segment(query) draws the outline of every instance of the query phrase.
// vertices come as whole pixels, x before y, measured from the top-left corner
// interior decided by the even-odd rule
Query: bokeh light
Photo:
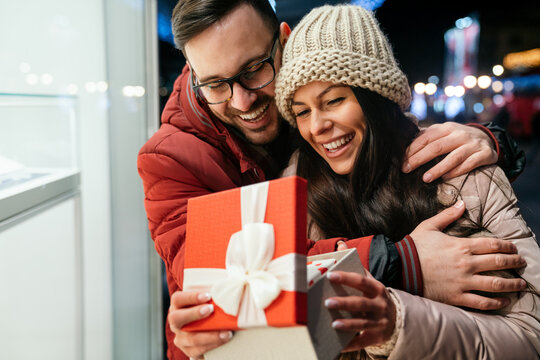
[[[425,84],[421,82],[419,82],[414,85],[414,90],[418,95],[424,94],[425,90]]]
[[[463,81],[463,82],[465,86],[466,87],[470,89],[475,87],[477,83],[477,81],[476,77],[472,75],[468,75],[467,77],[466,75]]]
[[[478,77],[478,86],[482,89],[487,89],[491,84],[491,79],[490,77],[486,75],[481,75],[483,76]]]
[[[492,71],[495,76],[499,76],[503,74],[504,72],[504,67],[501,65],[495,65],[494,67],[493,65]]]

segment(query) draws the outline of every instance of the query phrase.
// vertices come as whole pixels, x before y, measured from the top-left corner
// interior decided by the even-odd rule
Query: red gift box
[[[188,203],[184,273],[184,291],[210,292],[215,310],[209,317],[186,325],[183,330],[187,331],[210,330],[237,330],[243,328],[262,326],[284,327],[305,324],[307,320],[306,267],[306,180],[295,176],[247,186],[191,199]]]

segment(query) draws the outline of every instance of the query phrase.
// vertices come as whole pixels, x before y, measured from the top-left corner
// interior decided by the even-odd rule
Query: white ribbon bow
[[[197,268],[185,269],[184,276],[184,291],[209,291],[213,300],[225,313],[238,317],[238,327],[244,327],[263,326],[267,325],[264,309],[270,305],[278,296],[281,291],[306,291],[303,282],[297,284],[295,280],[295,269],[305,269],[305,256],[293,253],[288,254],[272,260],[275,248],[274,229],[272,224],[264,223],[269,183],[265,182],[241,188],[241,204],[242,230],[232,235],[229,242],[226,255],[226,269]],[[303,286],[300,290],[297,285]]]

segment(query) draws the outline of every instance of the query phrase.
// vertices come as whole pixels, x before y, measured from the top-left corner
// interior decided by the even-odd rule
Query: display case
[[[58,196],[79,189],[79,174],[77,144],[77,98],[73,96],[58,95],[18,94],[0,93],[0,154],[0,223],[5,220]]]

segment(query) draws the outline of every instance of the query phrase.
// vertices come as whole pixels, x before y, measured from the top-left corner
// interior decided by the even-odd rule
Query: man
[[[142,147],[138,160],[139,171],[144,183],[145,201],[150,230],[157,250],[165,262],[172,307],[167,328],[168,355],[170,359],[186,359],[185,355],[197,357],[231,338],[229,332],[184,333],[180,329],[182,325],[208,315],[212,308],[202,304],[209,299],[205,294],[181,292],[183,274],[185,225],[189,198],[275,178],[286,165],[289,157],[295,148],[295,133],[279,116],[274,101],[274,78],[280,66],[282,49],[291,30],[285,23],[279,24],[267,0],[182,0],[175,8],[172,21],[176,44],[183,52],[189,64],[175,82],[174,90],[163,112],[161,129]],[[462,212],[451,209],[423,223],[414,231],[414,242],[404,244],[412,249],[412,256],[400,253],[382,235],[349,241],[347,245],[357,247],[360,253],[382,261],[370,261],[370,272],[380,274],[380,278],[399,272],[403,278],[411,274],[403,264],[413,262],[423,265],[422,273],[430,275],[420,287],[426,297],[452,304],[482,309],[502,308],[503,298],[468,298],[470,289],[505,292],[521,290],[519,282],[512,279],[499,279],[500,288],[492,287],[493,277],[475,275],[481,271],[519,267],[520,258],[510,244],[493,239],[456,240],[440,232],[446,221],[440,217],[459,217]],[[496,162],[497,155],[490,137],[483,130],[454,124],[444,124],[427,130],[410,146],[408,158],[404,164],[404,171],[410,171],[437,155],[451,153],[423,176],[426,181],[432,181],[444,174],[455,176],[476,167]],[[438,251],[447,251],[449,264],[453,255],[466,256],[463,267],[448,266],[453,272],[440,273],[438,265],[429,261],[434,242]],[[311,253],[332,251],[337,248],[338,239],[329,239],[312,244]],[[460,284],[449,291],[439,286],[449,282]],[[408,256],[406,261],[401,262],[400,257]],[[371,263],[381,265],[374,269]],[[418,248],[419,260],[414,246]]]

